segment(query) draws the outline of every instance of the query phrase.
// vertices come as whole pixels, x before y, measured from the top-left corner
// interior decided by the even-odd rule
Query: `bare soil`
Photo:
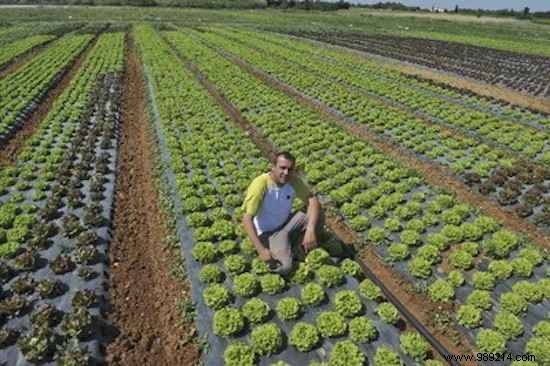
[[[109,290],[111,311],[108,318],[116,330],[116,338],[107,346],[106,357],[108,364],[124,366],[129,365],[195,365],[199,363],[200,354],[196,344],[189,341],[197,334],[194,323],[185,323],[176,306],[177,302],[191,297],[189,284],[174,277],[169,271],[181,260],[177,249],[168,247],[163,240],[170,234],[165,225],[166,218],[160,206],[158,192],[155,185],[154,171],[155,165],[154,149],[155,143],[148,119],[146,91],[141,68],[132,39],[128,38],[127,65],[125,80],[124,110],[121,124],[117,181],[116,202],[114,216],[114,238],[111,244],[109,256],[111,276]]]
[[[65,90],[69,85],[80,68],[82,64],[92,49],[97,39],[97,36],[88,43],[88,44],[83,50],[67,68],[64,74],[54,87],[50,88],[48,92],[37,108],[35,108],[21,128],[15,132],[8,141],[7,144],[2,147],[3,153],[0,157],[0,167],[14,164],[17,160],[18,155],[25,145],[27,140],[32,136],[40,124],[46,117],[50,111],[55,101]]]
[[[496,98],[519,106],[546,113],[550,113],[550,99],[532,96],[500,86],[492,85],[466,78],[456,76],[443,72],[403,63],[397,68],[406,75],[419,76],[431,80],[447,84],[457,88],[469,90],[480,95]]]
[[[525,235],[532,241],[545,248],[550,248],[550,238],[536,226],[517,216],[514,212],[506,210],[488,198],[483,196],[452,176],[452,172],[445,167],[424,162],[405,150],[386,142],[362,126],[350,123],[341,116],[331,110],[325,105],[306,97],[289,86],[233,56],[225,55],[242,68],[267,83],[293,97],[308,107],[313,107],[341,127],[357,135],[390,157],[400,161],[421,173],[428,183],[436,187],[441,187],[453,191],[459,199],[498,219],[507,227]]]
[[[417,76],[430,80],[447,84],[456,88],[468,90],[477,94],[490,97],[536,111],[550,113],[550,99],[533,96],[501,86],[489,84],[469,78],[462,77],[441,71],[436,70],[387,57],[345,47],[296,36],[290,36],[301,40],[305,40],[314,43],[320,47],[335,49],[344,52],[354,54],[360,57],[382,61],[387,66],[392,67],[406,75]]]
[[[394,17],[405,17],[407,18],[412,17],[444,20],[456,22],[477,23],[496,23],[511,24],[515,26],[522,25],[524,24],[519,19],[508,17],[496,17],[488,16],[478,17],[474,15],[457,14],[448,12],[443,13],[433,12],[426,13],[424,12],[418,12],[402,11],[379,9],[353,9],[346,11],[342,11],[344,14],[349,12],[349,15],[355,15],[363,13],[364,15],[373,16],[381,16],[385,17],[389,16]]]
[[[392,270],[382,263],[380,259],[371,249],[367,249],[365,258],[361,257],[364,262],[387,287],[394,295],[398,297],[411,313],[424,324],[428,326],[429,331],[450,351],[455,354],[462,354],[471,353],[474,348],[467,338],[451,327],[439,328],[434,327],[433,316],[434,312],[444,312],[448,313],[453,311],[453,307],[435,304],[425,297],[412,290],[412,286],[409,281],[405,280]],[[239,110],[209,81],[207,76],[201,72],[197,66],[180,56],[187,66],[195,75],[199,81],[239,127],[243,129],[266,157],[276,150],[275,146],[259,130],[243,117]],[[327,210],[325,210],[328,226],[345,244],[352,245],[360,240],[355,233]],[[409,323],[404,323],[405,328],[411,327]]]

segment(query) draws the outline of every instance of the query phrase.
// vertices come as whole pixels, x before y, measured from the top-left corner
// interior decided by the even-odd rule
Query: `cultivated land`
[[[550,242],[550,26],[523,21],[487,20],[353,10],[329,13],[264,10],[220,10],[106,7],[8,7],[0,15],[0,364],[143,365],[367,365],[550,365],[550,283],[548,261]],[[317,249],[302,257],[289,277],[275,274],[258,258],[241,225],[243,193],[252,179],[268,169],[269,155],[287,149],[298,157],[298,173],[322,202],[327,220]],[[448,355],[494,354],[479,360],[445,361]],[[515,358],[524,353],[535,357],[523,363]]]

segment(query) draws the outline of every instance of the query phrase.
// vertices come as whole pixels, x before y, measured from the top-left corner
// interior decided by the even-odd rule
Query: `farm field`
[[[550,366],[550,270],[548,266],[550,243],[550,49],[548,25],[520,22],[485,22],[371,14],[362,10],[335,13],[182,9],[83,8],[35,9],[7,8],[0,20],[0,365],[363,365],[477,365]],[[255,177],[268,171],[271,153],[288,150],[298,158],[296,172],[322,203],[324,224],[316,249],[299,256],[289,275],[274,273],[258,256],[242,225],[244,192]],[[389,28],[373,31],[386,18],[391,26],[414,27],[410,32]],[[450,355],[473,355],[471,360],[451,360]],[[306,209],[297,199],[293,210]]]

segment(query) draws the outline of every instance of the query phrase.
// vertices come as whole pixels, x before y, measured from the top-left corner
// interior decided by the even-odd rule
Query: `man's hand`
[[[264,246],[263,245],[258,236],[252,221],[252,216],[246,213],[245,213],[242,220],[245,230],[250,240],[252,241],[260,259],[265,262],[269,262],[273,259],[269,250],[269,249]]]
[[[315,232],[315,230],[306,229],[302,243],[302,245],[306,254],[312,249],[317,246],[317,240]]]
[[[267,262],[271,261],[272,259],[271,253],[270,253],[269,249],[265,248],[264,248],[258,252],[259,257],[262,261]]]

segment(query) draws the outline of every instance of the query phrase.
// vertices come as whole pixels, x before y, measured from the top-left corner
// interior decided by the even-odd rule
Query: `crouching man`
[[[281,274],[287,274],[292,270],[293,254],[292,241],[303,234],[301,244],[306,254],[317,245],[317,234],[320,223],[320,204],[317,198],[309,193],[307,188],[299,177],[294,176],[295,158],[288,152],[275,153],[271,159],[271,171],[255,178],[248,187],[243,205],[244,215],[242,220],[246,233],[254,245],[260,258],[269,264],[272,270]],[[291,213],[294,197],[297,197],[307,204],[307,215],[302,212]]]

